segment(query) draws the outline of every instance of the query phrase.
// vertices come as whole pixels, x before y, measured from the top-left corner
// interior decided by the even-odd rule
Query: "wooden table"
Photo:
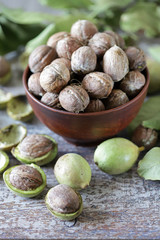
[[[35,116],[32,121],[26,124],[22,123],[28,128],[28,134],[39,133],[44,133],[54,137],[58,144],[59,149],[57,158],[65,153],[72,152],[80,154],[87,159],[90,164],[92,171],[92,178],[90,186],[80,192],[82,196],[84,204],[84,208],[82,214],[74,221],[69,222],[65,221],[61,221],[53,217],[47,209],[44,202],[45,195],[50,188],[58,184],[53,173],[53,169],[54,163],[42,167],[47,176],[47,186],[43,192],[37,197],[30,199],[22,198],[11,193],[6,187],[0,175],[0,239],[160,239],[160,193],[158,181],[145,181],[138,176],[136,172],[136,166],[131,170],[123,175],[115,176],[110,176],[100,171],[94,163],[92,158],[96,147],[85,147],[75,146],[68,143],[61,137],[55,134],[42,124]],[[17,64],[13,64],[14,71],[12,81],[6,88],[15,94],[24,92],[21,82],[21,76]],[[0,111],[0,128],[12,123],[17,122],[8,117],[5,111]],[[9,167],[20,163],[14,157],[10,155],[10,163]],[[122,131],[121,136],[126,135]]]

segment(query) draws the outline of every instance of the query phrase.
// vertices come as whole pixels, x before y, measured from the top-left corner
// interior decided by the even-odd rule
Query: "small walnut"
[[[5,76],[6,75],[11,71],[11,68],[9,63],[4,57],[0,56],[0,78]]]
[[[117,82],[124,78],[124,76],[128,73],[129,69],[129,64],[128,59],[124,51],[119,47],[115,45],[108,50],[106,52],[103,58],[103,68],[104,72],[108,74],[112,77],[113,81]]]
[[[57,33],[56,33],[51,36],[50,37],[47,42],[47,45],[53,48],[56,48],[56,45],[58,41],[70,35],[69,33],[65,32],[59,32]]]
[[[113,88],[114,84],[113,80],[112,79],[108,74],[101,72],[93,72],[88,74],[83,78],[82,85],[84,88],[88,93],[91,97],[96,98],[107,98],[111,92]]]
[[[59,109],[60,102],[59,104],[59,99],[58,94],[54,93],[46,92],[48,93],[45,93],[41,99],[41,102],[49,106],[56,108],[58,107]]]
[[[115,39],[116,45],[123,49],[125,48],[125,42],[123,38],[117,33],[113,31],[108,31],[110,30],[106,31],[103,31],[113,37]]]
[[[16,166],[11,172],[9,176],[10,183],[16,188],[21,190],[26,191],[33,190],[40,186],[43,182],[42,176],[41,175],[38,171],[38,170],[30,166],[22,165],[18,166]]]
[[[92,99],[85,110],[85,112],[97,112],[105,110],[105,107],[103,103],[100,99],[93,99],[93,101]]]
[[[74,84],[66,87],[60,92],[59,96],[59,100],[62,107],[66,110],[70,112],[73,112],[78,113],[82,111],[86,108],[90,101],[89,96],[85,89],[78,85],[74,85]]]
[[[126,93],[127,95],[127,96],[131,97],[135,97],[141,90],[145,84],[145,78],[143,74],[142,74],[138,71],[132,71],[128,73],[120,83],[120,89]]]
[[[69,37],[64,38],[58,41],[56,47],[56,49],[58,56],[62,58],[62,57],[65,58],[71,59],[72,53],[80,47],[83,45],[78,41],[78,40],[74,38],[69,36]]]
[[[41,72],[45,66],[47,66],[49,64],[56,58],[57,54],[55,50],[55,49],[52,48],[46,45],[43,45],[39,46],[30,54],[29,59],[29,65],[30,69],[33,73],[37,72]]]
[[[53,59],[53,63],[52,61],[51,64],[54,63],[58,63],[59,64],[60,63],[64,63],[70,72],[71,72],[71,61],[69,59],[65,58],[58,58],[54,60]]]
[[[139,125],[135,130],[132,137],[132,141],[138,146],[140,147],[144,146],[146,151],[147,150],[148,150],[155,146],[158,139],[158,134],[155,130],[148,128],[142,127],[144,126]]]
[[[132,46],[131,46],[127,48],[125,52],[126,52],[129,62],[129,66],[131,70],[135,70],[142,71],[144,70],[146,66],[146,62],[145,55],[143,51],[143,50],[140,49],[136,47]]]
[[[43,89],[47,92],[59,93],[62,88],[67,85],[67,84],[70,79],[70,73],[68,69],[65,65],[66,64],[60,63],[53,63],[45,67],[40,76],[40,84]]]
[[[33,74],[29,77],[28,82],[28,88],[30,92],[36,96],[43,96],[44,92],[45,93],[40,84],[40,72],[38,72]]]
[[[113,89],[111,93],[108,98],[105,99],[104,102],[106,109],[111,109],[119,106],[124,104],[128,102],[129,100],[126,94],[126,92],[125,94],[122,90],[118,89]]]
[[[74,72],[78,74],[86,74],[95,70],[97,62],[97,58],[95,53],[94,52],[91,48],[87,46],[82,46],[84,47],[81,47],[75,51],[73,53],[71,59],[71,67]]]
[[[85,44],[87,44],[89,39],[96,33],[98,32],[98,30],[96,26],[92,23],[87,20],[79,20],[73,24],[71,28],[71,36],[78,39],[80,41],[84,43]]]
[[[31,159],[37,158],[42,156],[44,155],[53,149],[53,142],[49,139],[42,135],[34,134],[26,137],[22,140],[18,146],[18,148],[20,155],[26,158]]]
[[[104,33],[99,33],[101,32],[97,33],[89,40],[88,46],[90,46],[93,50],[96,53],[97,57],[103,57],[104,54],[108,49],[116,44],[114,39],[111,35]]]

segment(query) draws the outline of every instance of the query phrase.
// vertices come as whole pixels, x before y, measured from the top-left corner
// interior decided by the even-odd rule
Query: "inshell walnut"
[[[73,112],[78,113],[82,111],[86,108],[90,101],[89,96],[85,89],[78,85],[74,85],[74,84],[66,87],[60,92],[59,96],[59,100],[62,107],[66,110],[70,112]]]
[[[113,37],[116,43],[116,45],[123,49],[124,49],[125,45],[125,42],[123,38],[117,33],[113,31],[108,31],[110,30],[106,31],[103,31]]]
[[[94,51],[98,57],[103,57],[104,53],[111,47],[115,45],[116,43],[114,39],[111,35],[105,33],[101,33],[99,32],[95,34],[94,35],[89,41],[88,46],[90,46]]]
[[[56,108],[60,106],[58,94],[56,93],[52,93],[49,92],[45,93],[41,99],[41,102],[49,106]]]
[[[38,72],[33,74],[29,77],[28,82],[28,90],[36,96],[41,96],[45,93],[40,84],[40,72]]]
[[[71,59],[72,53],[80,47],[83,45],[78,41],[78,40],[74,38],[69,36],[69,37],[64,38],[58,41],[56,47],[56,49],[58,56],[62,58],[62,57],[65,58]]]
[[[53,59],[53,63],[52,61],[51,64],[54,63],[52,64],[57,63],[57,64],[61,63],[65,64],[65,65],[71,73],[71,61],[69,59],[65,58],[58,58],[54,60]]]
[[[53,63],[45,67],[40,76],[40,83],[42,88],[47,92],[59,93],[61,89],[65,86],[66,86],[70,79],[70,73],[68,69],[65,64],[61,63]]]
[[[145,84],[145,78],[143,74],[142,74],[138,71],[132,71],[128,73],[120,83],[120,89],[126,93],[127,95],[127,96],[131,97],[135,97],[141,90]]]
[[[53,48],[56,48],[56,45],[58,41],[70,35],[69,33],[65,32],[59,32],[57,33],[56,33],[51,36],[50,37],[47,42],[47,45]]]
[[[71,59],[71,67],[74,72],[78,74],[86,74],[95,70],[97,62],[97,57],[93,50],[89,47],[88,46],[85,46],[81,47],[73,52]]]
[[[87,44],[88,41],[94,34],[98,32],[98,30],[97,28],[94,24],[87,20],[80,20],[76,22],[72,25],[71,30],[71,36],[75,38],[77,38],[77,39],[85,44]]]
[[[100,99],[93,99],[93,101],[92,99],[85,110],[85,112],[97,112],[105,110],[105,107],[103,103]]]
[[[33,190],[40,186],[43,182],[42,176],[41,175],[38,170],[30,166],[22,165],[18,166],[16,166],[10,173],[9,178],[10,182],[15,188],[26,191]]]
[[[143,50],[140,49],[136,47],[132,46],[131,46],[127,48],[125,52],[126,52],[129,62],[129,66],[131,70],[134,70],[143,71],[146,66],[146,61],[145,56]]]
[[[108,98],[105,99],[104,102],[106,109],[111,109],[119,106],[124,104],[128,102],[129,100],[126,94],[126,92],[125,94],[122,90],[118,89],[113,89],[111,93]]]
[[[116,46],[111,47],[108,51],[107,50],[103,58],[103,68],[104,72],[108,74],[112,77],[113,81],[117,82],[124,78],[124,76],[128,73],[129,69],[129,64],[127,56],[125,52],[119,47],[115,45]]]
[[[33,51],[30,55],[29,58],[29,65],[30,69],[33,73],[37,72],[41,72],[45,66],[47,66],[49,64],[56,58],[57,54],[55,50],[55,49],[52,48],[46,45],[43,45],[39,46],[35,49]]]
[[[83,78],[82,85],[84,88],[88,93],[91,97],[96,98],[107,98],[111,92],[113,88],[114,84],[113,80],[112,79],[108,74],[101,72],[93,72],[88,74]]]

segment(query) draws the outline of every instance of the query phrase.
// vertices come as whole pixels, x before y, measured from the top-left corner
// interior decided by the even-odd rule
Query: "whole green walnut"
[[[105,141],[100,144],[96,149],[94,155],[94,161],[96,165],[97,165],[99,169],[109,174],[114,175],[120,174],[125,172],[132,168],[132,167],[137,160],[140,150],[135,144],[128,140],[124,138],[120,138],[119,137],[115,138],[112,138]]]
[[[11,68],[9,63],[4,57],[0,56],[0,83],[1,85],[5,85],[9,80],[11,76]]]
[[[77,154],[73,153],[69,153],[60,157],[57,161],[54,167],[54,173],[57,180],[60,184],[65,184],[77,190],[79,189],[83,189],[89,185],[91,178],[91,170],[90,166],[86,160],[81,156]]]

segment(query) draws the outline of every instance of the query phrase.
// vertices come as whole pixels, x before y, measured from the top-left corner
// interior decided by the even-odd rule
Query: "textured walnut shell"
[[[91,37],[96,33],[98,32],[98,30],[96,26],[92,23],[87,20],[80,20],[76,22],[72,25],[71,30],[71,36],[78,39],[80,41],[84,43],[85,45]]]
[[[50,37],[47,42],[47,45],[53,48],[56,48],[56,45],[58,41],[70,35],[69,33],[65,32],[59,32],[57,33],[56,33],[51,36]]]
[[[107,98],[111,92],[113,88],[114,84],[113,80],[112,79],[108,74],[101,72],[93,72],[88,74],[83,78],[82,85],[84,88],[88,93],[91,97],[96,98]]]
[[[105,110],[105,107],[103,103],[100,99],[93,99],[93,101],[92,99],[85,110],[85,112],[97,112]]]
[[[39,46],[35,49],[33,51],[30,55],[29,58],[29,65],[30,69],[33,73],[37,72],[41,72],[45,66],[47,66],[49,64],[56,58],[57,54],[55,50],[55,49],[52,48],[46,45],[43,45]]]
[[[10,64],[9,63],[4,57],[0,56],[0,78],[3,77],[10,72],[11,68],[10,69]]]
[[[69,36],[69,37],[64,38],[58,41],[56,46],[56,50],[59,57],[62,58],[62,57],[64,58],[71,59],[72,53],[80,47],[83,45],[78,41],[78,40],[74,38]]]
[[[58,94],[54,93],[46,92],[48,93],[45,93],[41,99],[41,102],[49,106],[56,108],[58,105],[59,107],[60,102],[59,104],[59,99]]]
[[[52,60],[54,61],[50,63],[52,64],[53,63],[57,63],[57,64],[61,63],[65,64],[65,65],[71,73],[71,61],[69,59],[65,58],[58,58],[54,60]]]
[[[140,125],[140,126],[137,127],[133,133],[132,140],[136,145],[140,147],[144,146],[146,151],[147,150],[148,150],[155,146],[158,138],[158,134],[155,130],[148,128],[146,128]]]
[[[40,76],[40,84],[43,89],[47,92],[59,93],[62,88],[67,85],[67,84],[70,79],[70,73],[68,69],[65,65],[66,64],[60,63],[53,63],[48,66],[45,67]]]
[[[71,59],[71,67],[73,71],[74,72],[78,74],[86,74],[95,70],[97,62],[97,58],[95,53],[94,52],[91,48],[87,46],[82,46],[84,47],[81,47],[75,51],[73,53]]]
[[[59,96],[59,100],[62,107],[66,110],[70,112],[73,112],[78,113],[82,111],[86,108],[90,101],[89,96],[85,89],[84,90],[81,86],[75,85],[74,84],[66,87],[60,92]]]
[[[145,84],[145,78],[143,74],[142,74],[138,71],[132,71],[128,73],[120,83],[120,89],[126,93],[127,95],[127,96],[131,97],[135,97],[141,90]]]
[[[34,135],[30,135],[24,138],[18,146],[18,149],[21,156],[30,159],[32,159],[40,157],[44,155],[53,149],[53,142],[49,139],[43,136],[44,135],[32,134]]]
[[[111,47],[115,45],[116,43],[114,39],[111,35],[104,33],[99,33],[101,32],[97,33],[89,40],[88,46],[90,46],[96,54],[99,57],[103,57],[104,53]]]
[[[43,96],[44,92],[45,93],[40,84],[40,72],[38,72],[33,74],[29,77],[28,82],[28,88],[30,92],[36,96]]]
[[[129,100],[126,94],[126,92],[125,94],[122,90],[118,89],[113,89],[111,93],[108,98],[104,100],[104,102],[106,109],[111,109],[119,106],[124,104],[128,102]]]
[[[33,190],[40,186],[43,182],[42,177],[38,170],[32,167],[23,165],[19,165],[21,166],[17,166],[10,172],[9,179],[11,184],[18,189],[26,191]]]
[[[107,50],[103,58],[103,68],[104,72],[108,74],[112,77],[113,81],[117,82],[124,78],[124,76],[128,73],[129,69],[129,64],[127,56],[125,52],[119,47],[115,45],[116,46],[111,47],[108,51]]]
[[[125,42],[123,38],[117,33],[113,31],[103,31],[113,37],[116,43],[116,45],[123,49],[124,49],[125,45]]]
[[[131,46],[127,48],[125,52],[126,52],[129,62],[129,66],[131,70],[135,70],[142,71],[145,69],[146,65],[146,61],[145,56],[143,50],[140,49],[136,47],[132,46]]]

